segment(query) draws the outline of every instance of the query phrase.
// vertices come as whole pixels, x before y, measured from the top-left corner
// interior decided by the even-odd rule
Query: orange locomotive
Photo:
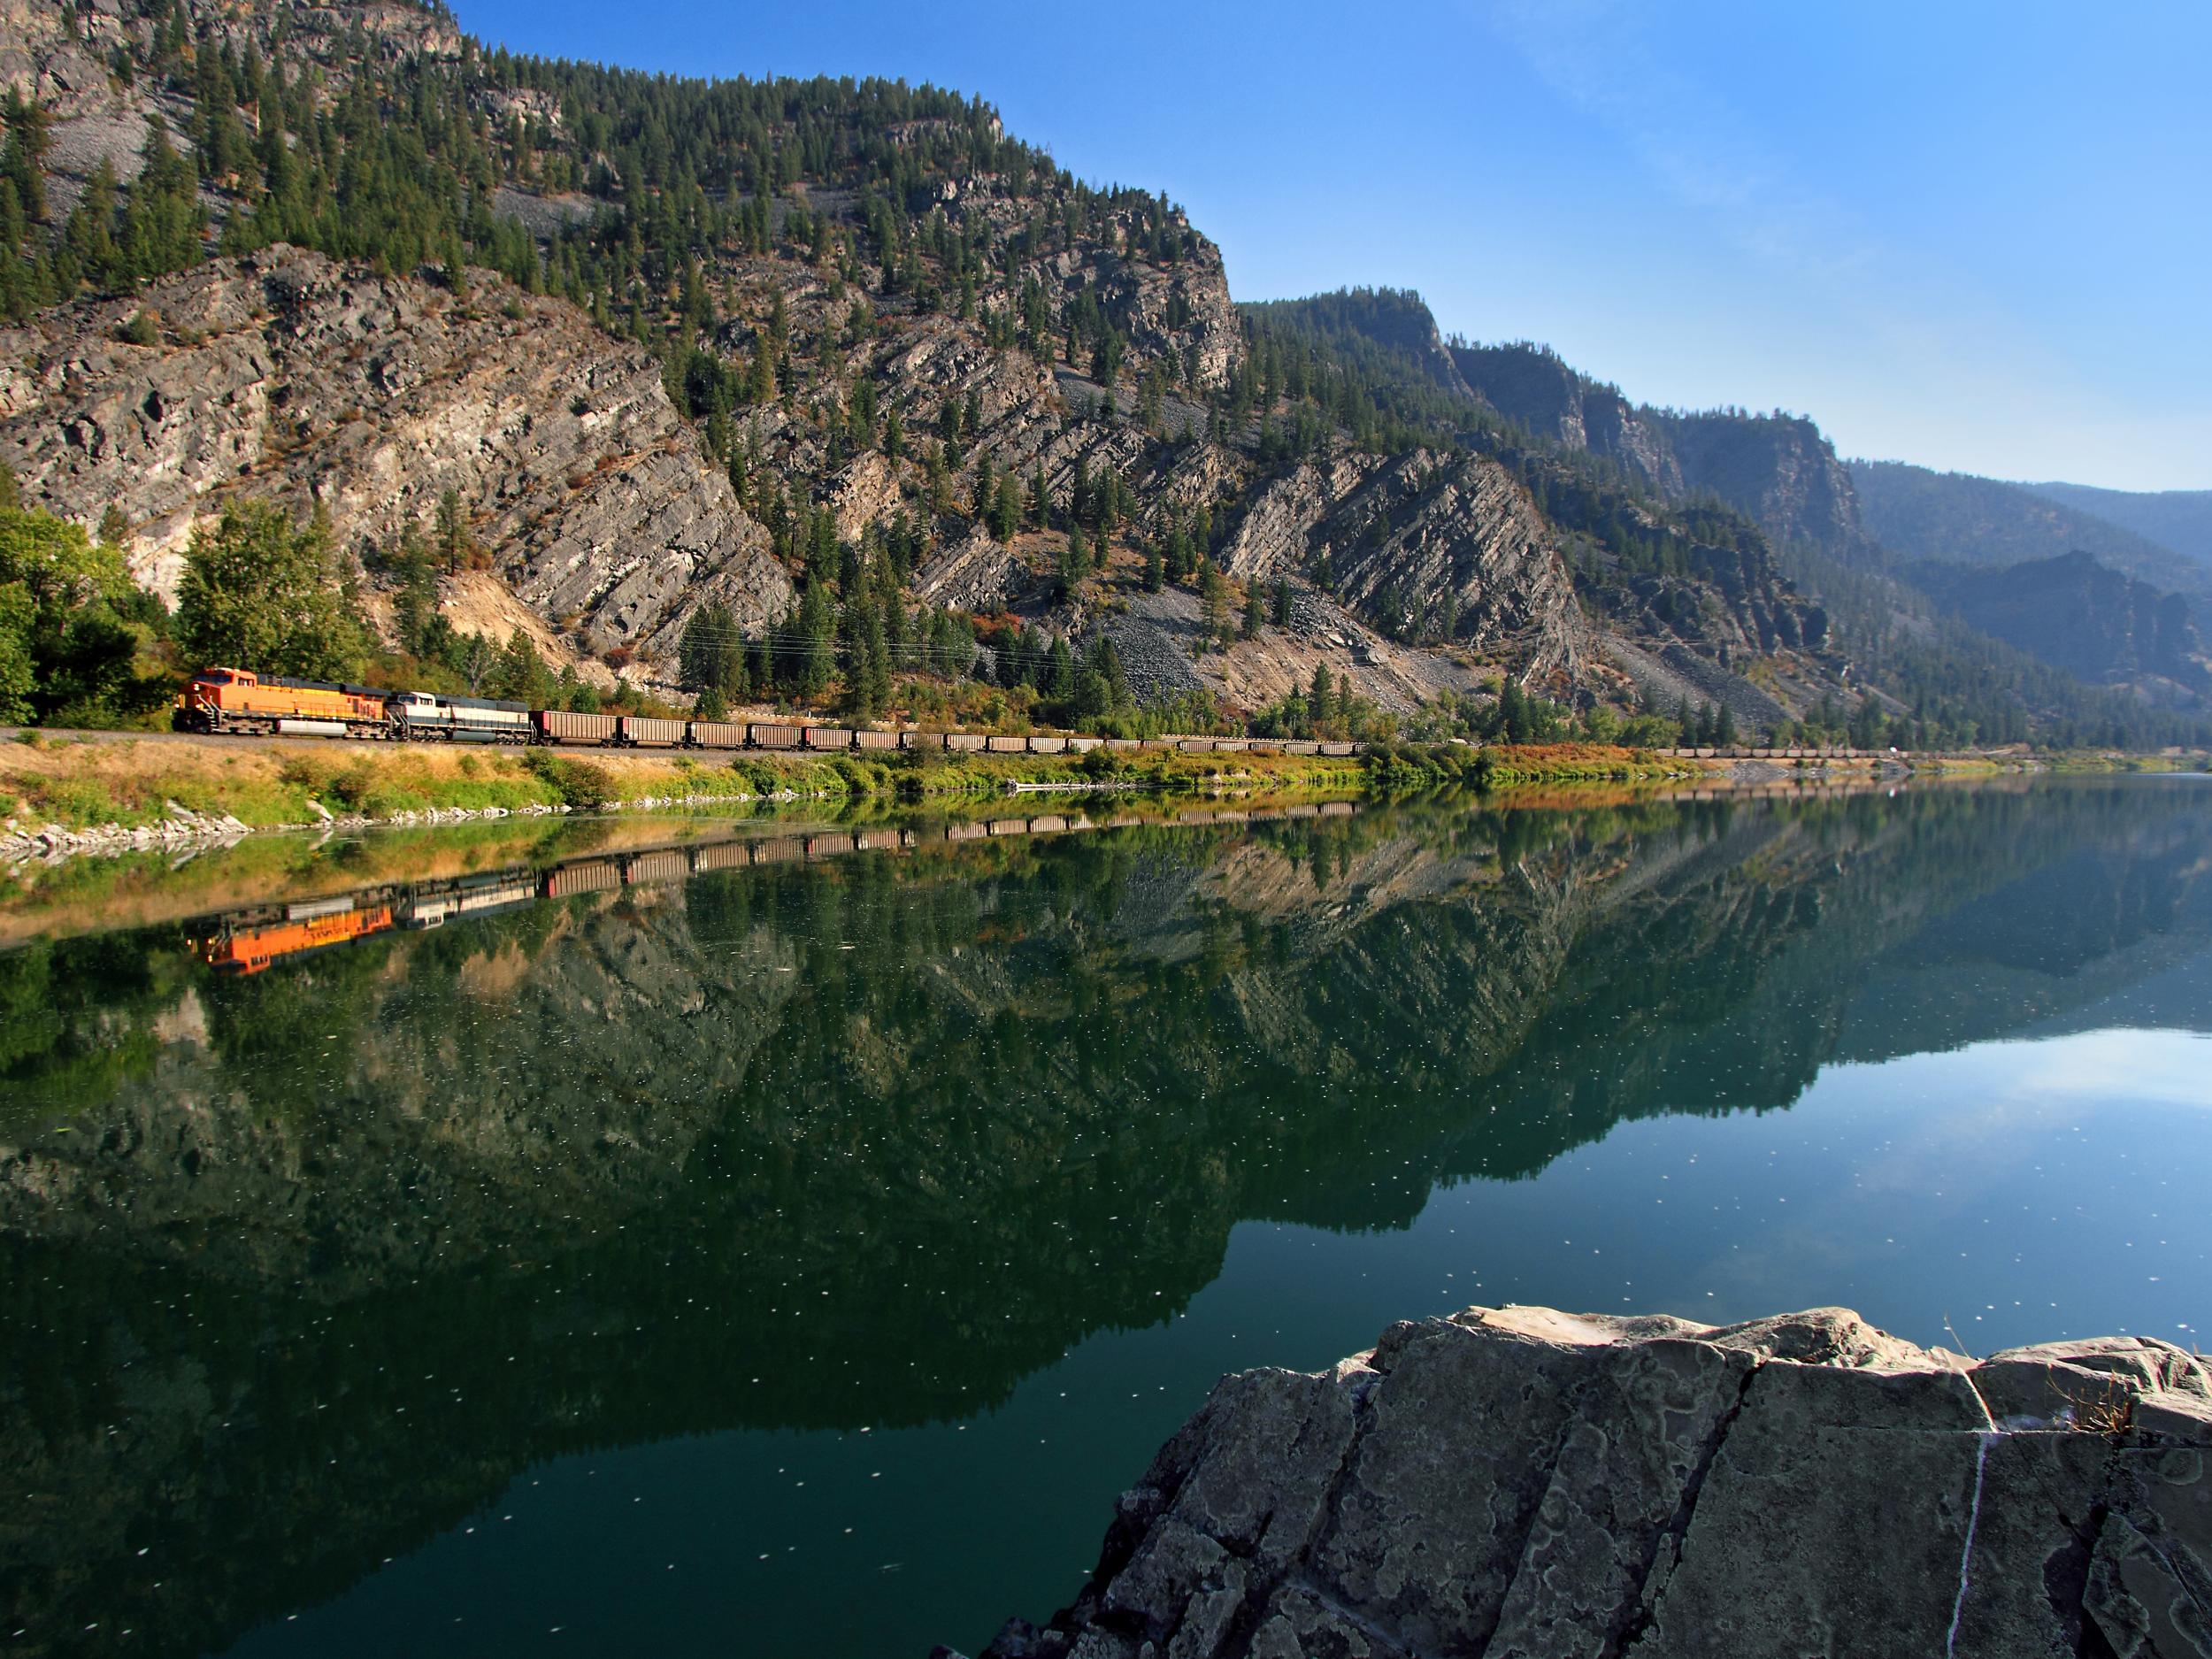
[[[395,733],[387,703],[392,694],[367,687],[275,678],[265,679],[247,670],[214,666],[196,676],[177,700],[172,725],[180,731],[343,737],[388,738]]]

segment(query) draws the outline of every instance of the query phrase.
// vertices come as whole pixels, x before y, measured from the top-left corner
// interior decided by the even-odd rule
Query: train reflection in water
[[[1285,806],[1183,810],[1164,818],[1119,813],[1094,818],[1078,810],[950,822],[925,829],[884,826],[725,840],[586,856],[543,868],[521,867],[413,884],[382,886],[334,897],[242,909],[205,919],[189,930],[196,952],[217,972],[248,976],[296,957],[395,931],[419,931],[583,894],[680,882],[698,875],[757,865],[813,862],[862,853],[903,852],[931,845],[1025,834],[1052,834],[1149,824],[1226,825],[1349,816],[1356,810],[1351,802]]]

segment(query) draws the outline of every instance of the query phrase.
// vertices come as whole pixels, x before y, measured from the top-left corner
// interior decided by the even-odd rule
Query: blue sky
[[[1947,0],[1639,4],[1615,0],[1418,0],[1362,8],[1308,4],[1034,5],[841,0],[769,7],[687,0],[618,6],[573,0],[457,0],[463,25],[513,48],[685,73],[883,73],[974,91],[998,105],[1010,129],[1085,177],[1164,189],[1222,245],[1237,298],[1282,297],[1355,283],[1418,288],[1448,333],[1548,342],[1579,368],[1659,404],[1782,408],[1816,418],[1845,453],[2023,479],[2058,478],[2123,488],[2212,488],[2212,6],[2193,0],[2100,6]]]

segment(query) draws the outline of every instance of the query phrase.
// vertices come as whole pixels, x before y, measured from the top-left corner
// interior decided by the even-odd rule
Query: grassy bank
[[[1359,760],[1275,755],[1108,754],[1077,756],[899,755],[887,757],[754,755],[726,757],[602,750],[482,749],[274,741],[256,744],[116,739],[0,744],[0,814],[27,827],[136,826],[161,820],[171,801],[196,814],[228,815],[254,828],[307,823],[317,818],[311,802],[335,815],[383,819],[434,810],[554,807],[588,810],[644,802],[749,800],[772,798],[944,800],[1002,794],[1013,783],[1124,783],[1146,789],[1359,789],[1367,777]]]
[[[1706,775],[1698,764],[1658,757],[1650,751],[1597,744],[1566,743],[1517,746],[1377,747],[1365,760],[1373,787],[1394,792],[1437,787],[1499,790],[1553,784],[1656,782]]]

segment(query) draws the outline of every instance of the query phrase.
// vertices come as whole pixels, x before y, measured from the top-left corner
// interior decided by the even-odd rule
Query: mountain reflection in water
[[[2197,964],[2212,948],[2210,795],[2186,780],[1947,789],[1799,803],[1676,802],[1543,812],[1444,807],[1050,833],[718,844],[474,875],[11,950],[0,964],[0,1575],[18,1652],[207,1652],[370,1581],[382,1564],[478,1517],[522,1471],[695,1435],[764,1465],[778,1446],[1015,1420],[1022,1383],[1081,1345],[1171,1323],[1218,1278],[1239,1223],[1286,1222],[1343,1238],[1408,1228],[1443,1186],[1525,1180],[1632,1119],[1788,1108],[1824,1068],[2097,1026],[2156,987],[2159,1024],[2212,1032]],[[1087,1559],[976,1563],[930,1593],[965,1610],[949,1640],[1071,1588]],[[1087,1550],[1141,1452],[1221,1367],[1193,1361],[1169,1400],[1102,1442],[1073,1503]],[[719,1620],[754,1591],[670,1583],[681,1617],[645,1644],[803,1651],[805,1607],[751,1645]],[[861,1483],[854,1513],[944,1500]],[[779,1601],[845,1596],[835,1574],[776,1589]],[[1294,1336],[1245,1362],[1312,1359]]]

